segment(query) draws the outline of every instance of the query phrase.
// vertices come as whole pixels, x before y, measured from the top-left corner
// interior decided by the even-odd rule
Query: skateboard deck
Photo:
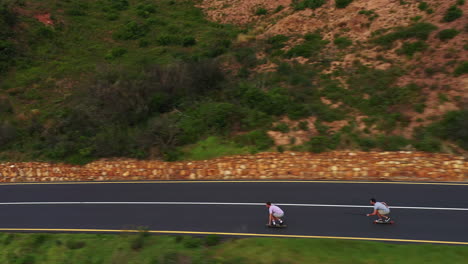
[[[274,225],[266,224],[267,227],[272,228],[285,228],[288,226],[286,224],[280,225]]]
[[[389,222],[385,222],[376,220],[372,222],[375,224],[394,224],[395,222],[396,221],[390,220]]]

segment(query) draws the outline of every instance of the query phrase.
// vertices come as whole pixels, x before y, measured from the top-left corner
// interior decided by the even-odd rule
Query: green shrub
[[[301,56],[306,58],[319,54],[321,50],[328,42],[329,41],[322,40],[322,36],[320,34],[316,33],[309,33],[305,35],[304,36],[304,42],[291,48],[285,55],[289,58]]]
[[[137,15],[144,18],[148,18],[150,15],[155,13],[156,11],[156,6],[153,4],[140,4],[136,6],[137,14]]]
[[[110,12],[106,14],[106,19],[110,21],[114,21],[119,19],[119,14],[115,12]]]
[[[140,41],[139,39],[138,46],[142,48],[147,47],[150,45],[150,41],[146,39],[141,39]]]
[[[291,101],[288,95],[286,90],[282,88],[274,88],[268,91],[264,91],[256,87],[251,86],[247,85],[241,85],[235,92],[232,96],[241,102],[241,104],[249,108],[256,109],[265,113],[272,115],[281,115],[285,113],[287,108]]]
[[[126,48],[121,47],[118,47],[114,48],[109,51],[108,52],[105,57],[106,59],[111,60],[122,57],[124,55],[128,52]]]
[[[300,103],[296,102],[296,103],[291,104],[287,107],[286,112],[286,113],[291,120],[296,120],[310,116],[311,112],[312,112],[309,108],[307,104]]]
[[[418,112],[419,113],[423,113],[425,108],[427,107],[426,104],[422,103],[417,103],[419,104],[415,104],[413,107],[414,111]]]
[[[133,40],[138,39],[146,35],[149,31],[149,27],[146,25],[133,21],[127,23],[123,26],[118,29],[113,35],[114,39],[121,40]]]
[[[246,131],[248,131],[259,128],[264,128],[268,126],[272,123],[273,119],[271,115],[268,115],[268,114],[258,110],[249,108],[242,108],[243,113],[243,117],[241,121],[241,130]]]
[[[377,144],[375,139],[371,137],[358,137],[354,140],[356,140],[356,142],[363,150],[368,151],[376,147]]]
[[[447,113],[443,116],[443,119],[430,125],[427,129],[426,133],[430,133],[429,134],[445,140],[450,140],[456,143],[461,147],[466,150],[468,150],[468,110],[464,109],[464,110],[455,111],[451,111]]]
[[[308,122],[306,121],[302,121],[298,123],[298,127],[300,130],[307,131],[309,130],[308,126]]]
[[[14,59],[17,53],[16,47],[14,43],[10,41],[6,40],[0,40],[0,74],[6,72],[9,68],[15,64],[15,63]]]
[[[415,16],[409,19],[412,20],[410,21],[417,22],[422,19],[422,16]]]
[[[415,42],[407,42],[403,43],[402,48],[398,49],[397,52],[397,53],[406,55],[410,57],[414,55],[416,52],[420,52],[424,51],[428,48],[428,44],[427,44],[423,41],[417,41]]]
[[[10,143],[18,136],[18,132],[17,128],[7,121],[4,121],[0,123],[0,149]]]
[[[284,6],[282,5],[278,5],[280,6],[277,6],[273,12],[273,13],[277,13],[283,10],[284,8]]]
[[[446,29],[438,32],[437,37],[441,40],[443,41],[451,39],[458,35],[461,32],[455,29]]]
[[[217,235],[209,235],[204,237],[204,244],[207,246],[213,246],[217,245],[221,242],[221,238]]]
[[[6,246],[12,243],[17,237],[15,234],[9,233],[11,234],[6,234],[5,238],[3,239],[2,244]]]
[[[314,122],[314,125],[317,131],[320,135],[328,135],[330,127],[323,124],[318,120]]]
[[[223,134],[229,132],[234,125],[239,122],[242,117],[240,109],[233,104],[221,102],[204,102],[206,103],[201,103],[197,106],[185,112],[180,122],[180,126],[183,132],[184,136],[183,142],[188,143],[194,142],[204,135],[209,134]]]
[[[411,143],[409,140],[401,136],[393,135],[388,136],[386,135],[378,135],[376,139],[376,147],[377,147],[385,151],[395,151],[400,150]]]
[[[372,10],[361,10],[357,13],[359,14],[366,15],[368,17],[369,21],[372,21],[378,17],[380,16],[377,14]]]
[[[128,9],[129,5],[129,4],[128,0],[107,0],[109,3],[111,8],[115,10],[122,11]]]
[[[254,14],[258,16],[262,15],[266,15],[268,14],[268,10],[263,7],[259,7],[255,10]]]
[[[85,10],[80,9],[76,7],[75,8],[71,8],[66,10],[65,13],[66,15],[71,16],[85,16],[88,14],[85,11]]]
[[[455,5],[453,5],[447,10],[442,20],[444,22],[451,22],[459,18],[463,15],[463,11]]]
[[[324,3],[325,5],[326,0],[293,0],[292,3],[293,8],[296,10],[303,10],[307,8],[314,9],[321,7]]]
[[[375,13],[373,10],[361,10],[358,12],[358,14],[362,14],[368,16],[370,16]]]
[[[437,152],[441,151],[441,145],[442,145],[440,140],[434,137],[426,136],[423,137],[418,139],[413,142],[413,145],[417,150],[429,152]]]
[[[184,239],[183,242],[185,248],[197,248],[201,246],[202,244],[202,240],[198,238],[190,237],[188,237]]]
[[[267,135],[266,131],[262,130],[254,130],[254,131],[244,134],[235,137],[234,140],[238,143],[244,145],[250,146],[254,146],[259,150],[265,150],[271,147],[274,143],[274,141]]]
[[[337,133],[330,136],[320,136],[312,137],[306,144],[308,148],[308,150],[312,152],[317,153],[323,152],[328,150],[332,150],[336,149],[340,142],[341,134]]]
[[[351,89],[347,90],[342,88],[339,86],[330,86],[335,89],[333,93],[344,102],[349,105],[355,107],[368,115],[375,115],[380,114],[387,115],[387,111],[390,106],[407,102],[417,95],[418,87],[413,85],[404,87],[398,87],[394,85],[395,81],[403,74],[400,68],[391,68],[387,70],[381,70],[370,68],[359,63],[355,65],[353,71],[351,72],[347,82]],[[371,97],[366,100],[361,98],[364,93]]]
[[[266,43],[265,47],[265,51],[271,55],[272,57],[277,56],[283,56],[285,51],[281,50],[286,45],[286,41],[290,40],[289,39],[289,37],[282,35],[276,35],[274,36],[269,38],[264,42]]]
[[[428,9],[429,6],[427,2],[421,1],[423,2],[421,2],[418,4],[418,8],[423,11]]]
[[[79,249],[85,247],[86,243],[84,241],[72,240],[68,240],[65,244],[68,249],[70,249],[74,250],[75,249]]]
[[[257,63],[256,52],[254,48],[247,47],[243,47],[236,50],[235,56],[238,62],[245,66],[246,67],[251,67],[256,65]]]
[[[393,32],[379,37],[373,40],[375,43],[386,47],[390,47],[395,40],[402,39],[406,39],[415,38],[421,40],[426,40],[431,32],[437,29],[435,25],[428,23],[420,22],[404,28],[398,28]]]
[[[4,97],[0,96],[0,116],[3,113],[13,113],[13,107],[11,103],[9,98],[8,97]]]
[[[455,68],[454,73],[455,76],[460,76],[464,74],[467,74],[468,72],[468,61],[462,61],[464,62],[460,62],[460,64]]]
[[[229,39],[225,39],[221,38],[213,41],[208,45],[202,48],[204,48],[203,56],[210,58],[214,58],[225,53],[229,51],[230,46],[231,48],[232,41]]]
[[[182,40],[178,35],[168,34],[164,34],[157,37],[156,42],[158,45],[165,46],[178,45],[182,44]]]
[[[352,40],[346,37],[337,37],[339,38],[335,38],[334,43],[339,49],[344,49],[352,45]]]
[[[14,10],[13,6],[9,5],[7,4],[9,3],[3,3],[1,4],[0,5],[0,37],[4,37],[9,36],[12,32],[11,30],[13,26],[17,23],[18,19],[18,15],[17,14]]]
[[[36,257],[34,255],[30,254],[26,254],[19,256],[15,263],[22,264],[33,264],[37,263],[36,261]]]
[[[276,126],[272,128],[272,130],[277,131],[284,133],[288,133],[290,130],[289,126],[285,123],[281,122],[280,123],[276,125]]]
[[[45,243],[49,238],[50,237],[46,234],[34,234],[32,238],[32,246],[34,247],[38,247]]]
[[[196,41],[195,37],[191,36],[184,36],[182,39],[182,46],[187,47],[193,46],[196,45],[197,41]]]
[[[285,46],[285,42],[289,40],[289,37],[284,35],[279,34],[271,37],[266,40],[266,43],[271,46],[271,49],[280,49],[284,47]]]
[[[134,250],[139,250],[143,248],[144,247],[145,237],[139,234],[140,235],[134,235],[130,241],[130,248]]]
[[[336,9],[337,8],[345,8],[354,0],[335,0]]]
[[[456,4],[459,5],[464,5],[465,4],[465,0],[457,0]]]

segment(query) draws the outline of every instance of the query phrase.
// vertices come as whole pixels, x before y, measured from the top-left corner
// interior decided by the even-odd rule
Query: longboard
[[[272,228],[285,228],[288,226],[284,224],[282,225],[274,225],[266,224],[267,227]]]
[[[396,223],[392,220],[388,221],[390,222],[385,222],[376,220],[372,222],[375,224],[393,224]]]

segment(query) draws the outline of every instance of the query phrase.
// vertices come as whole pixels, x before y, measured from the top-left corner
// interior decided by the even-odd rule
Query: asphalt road
[[[12,184],[0,185],[0,230],[72,231],[88,230],[120,230],[144,227],[156,232],[207,234],[211,232],[230,235],[332,237],[370,240],[436,242],[452,242],[468,245],[468,184],[440,185],[436,184],[315,182],[148,182],[144,183],[87,183],[65,184]],[[376,225],[371,222],[375,219],[364,215],[373,211],[368,202],[371,197],[387,202],[391,208],[395,225]],[[268,215],[267,208],[263,205],[267,200],[278,204],[285,212],[285,220],[288,225],[286,229],[269,229],[265,227]]]

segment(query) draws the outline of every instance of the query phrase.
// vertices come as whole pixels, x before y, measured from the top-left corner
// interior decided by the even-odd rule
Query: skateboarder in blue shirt
[[[388,222],[390,221],[390,217],[386,216],[390,213],[390,210],[388,206],[385,202],[378,202],[373,198],[370,199],[370,204],[374,206],[374,210],[373,213],[365,215],[368,216],[376,215],[380,218],[379,219],[375,221]]]
[[[279,225],[283,225],[283,220],[281,219],[284,215],[284,211],[282,209],[275,205],[270,202],[266,202],[266,206],[269,210],[269,219],[268,224],[271,225],[276,226],[276,222],[278,221]]]

